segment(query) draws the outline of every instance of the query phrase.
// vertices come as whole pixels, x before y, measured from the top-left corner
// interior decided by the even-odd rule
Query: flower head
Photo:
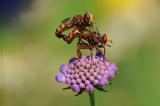
[[[100,88],[102,91],[103,89],[102,87],[109,84],[109,81],[115,76],[117,72],[117,68],[116,64],[112,63],[104,58],[103,58],[102,54],[99,53],[95,56],[82,56],[81,58],[75,59],[77,58],[70,59],[69,63],[66,65],[62,65],[60,68],[60,70],[61,74],[57,74],[55,77],[56,80],[61,83],[65,83],[70,86],[70,87],[74,92],[78,92],[78,93],[84,90],[85,90],[90,93],[92,93],[95,87],[96,88]]]

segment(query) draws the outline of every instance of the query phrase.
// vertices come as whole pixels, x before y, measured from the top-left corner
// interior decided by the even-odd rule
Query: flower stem
[[[94,92],[90,93],[92,94],[89,93],[90,102],[91,106],[95,106],[95,99]]]

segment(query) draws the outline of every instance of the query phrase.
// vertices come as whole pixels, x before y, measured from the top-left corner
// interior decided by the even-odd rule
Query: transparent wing
[[[68,22],[72,20],[72,17],[67,17],[69,18],[66,18],[61,22],[64,23]]]

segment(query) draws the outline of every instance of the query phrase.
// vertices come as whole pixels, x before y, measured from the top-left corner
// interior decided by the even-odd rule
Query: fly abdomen
[[[73,26],[69,23],[66,23],[59,25],[57,29],[56,30],[55,35],[59,38],[61,38],[65,36],[65,35],[62,34],[63,32],[72,27]]]

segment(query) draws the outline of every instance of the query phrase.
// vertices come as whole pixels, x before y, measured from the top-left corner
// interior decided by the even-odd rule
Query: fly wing
[[[73,19],[70,17],[66,18],[61,22],[64,23],[69,22]]]

